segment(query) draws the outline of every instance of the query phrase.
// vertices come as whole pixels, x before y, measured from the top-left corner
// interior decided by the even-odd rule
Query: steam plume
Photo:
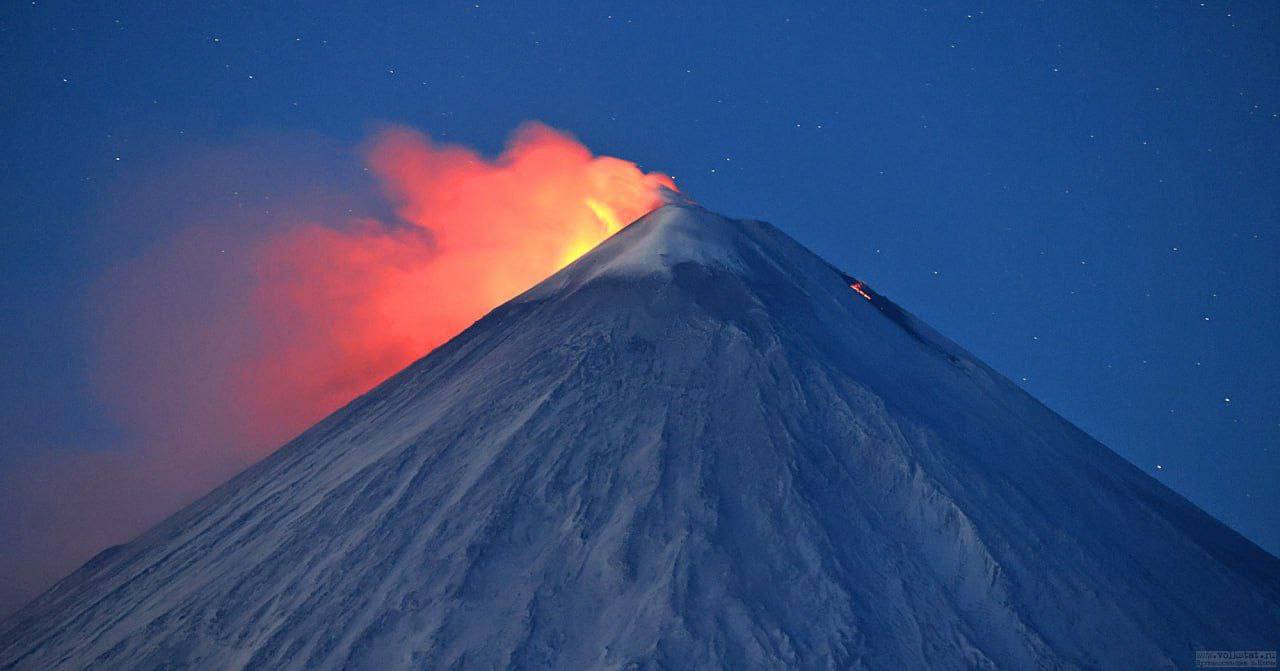
[[[523,291],[657,205],[659,186],[675,187],[666,175],[642,172],[634,163],[594,154],[572,137],[534,122],[515,131],[502,155],[490,160],[464,147],[437,144],[421,133],[395,126],[375,135],[363,155],[385,198],[383,212],[348,214],[278,198],[250,214],[222,206],[177,213],[179,229],[145,252],[113,267],[95,287],[91,298],[96,356],[93,384],[103,404],[128,432],[127,449],[34,451],[8,470],[14,482],[0,482],[0,527],[16,540],[0,568],[8,583],[0,591],[0,614],[110,543],[123,542],[454,335],[500,303]],[[219,196],[200,191],[227,172],[216,163],[210,178],[191,179],[189,201],[217,203]],[[313,199],[334,206],[354,199],[326,194]]]

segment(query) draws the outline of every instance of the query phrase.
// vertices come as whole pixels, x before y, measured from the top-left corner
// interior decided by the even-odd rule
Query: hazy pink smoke
[[[316,212],[315,204],[255,201],[249,223],[228,224],[222,218],[241,216],[235,207],[173,212],[180,230],[146,252],[113,268],[94,288],[92,299],[97,357],[93,383],[102,402],[130,433],[131,450],[120,452],[36,452],[26,456],[0,498],[0,516],[18,535],[14,552],[4,554],[0,606],[65,573],[108,544],[131,537],[462,330],[493,307],[523,291],[658,204],[658,187],[675,187],[669,178],[618,159],[595,156],[572,137],[533,122],[516,131],[503,154],[491,161],[463,147],[440,145],[404,127],[382,131],[370,142],[365,158],[399,219]],[[202,193],[200,202],[219,202]]]

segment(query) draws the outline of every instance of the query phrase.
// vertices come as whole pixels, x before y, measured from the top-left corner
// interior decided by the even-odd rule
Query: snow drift
[[[107,550],[0,626],[0,668],[681,668],[1191,668],[1195,649],[1274,650],[1280,637],[1280,562],[1114,454],[930,328],[763,222],[729,220],[685,202],[668,204],[644,217],[199,501],[127,545]]]

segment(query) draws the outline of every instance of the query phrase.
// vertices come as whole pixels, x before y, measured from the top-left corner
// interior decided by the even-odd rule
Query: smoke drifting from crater
[[[412,129],[391,126],[374,135],[360,153],[380,204],[369,208],[359,194],[334,193],[322,186],[279,188],[273,182],[308,182],[307,177],[276,172],[260,164],[295,166],[306,161],[284,161],[258,146],[189,159],[200,167],[152,181],[136,180],[124,200],[135,204],[130,213],[113,215],[143,229],[156,217],[165,218],[166,233],[149,248],[113,266],[93,288],[89,299],[94,350],[92,386],[103,407],[126,435],[113,450],[92,446],[28,451],[6,470],[14,481],[0,488],[0,524],[18,547],[0,573],[13,578],[0,593],[0,615],[110,543],[125,541],[456,334],[489,310],[533,285],[659,204],[659,187],[675,188],[671,178],[617,158],[595,155],[573,137],[540,124],[528,122],[514,133],[501,155],[491,159],[465,147],[441,144]]]

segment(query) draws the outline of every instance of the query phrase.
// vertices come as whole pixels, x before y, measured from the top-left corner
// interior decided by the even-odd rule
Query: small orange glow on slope
[[[871,295],[866,291],[865,286],[861,281],[857,281],[849,285],[853,290],[869,301],[873,300]]]

